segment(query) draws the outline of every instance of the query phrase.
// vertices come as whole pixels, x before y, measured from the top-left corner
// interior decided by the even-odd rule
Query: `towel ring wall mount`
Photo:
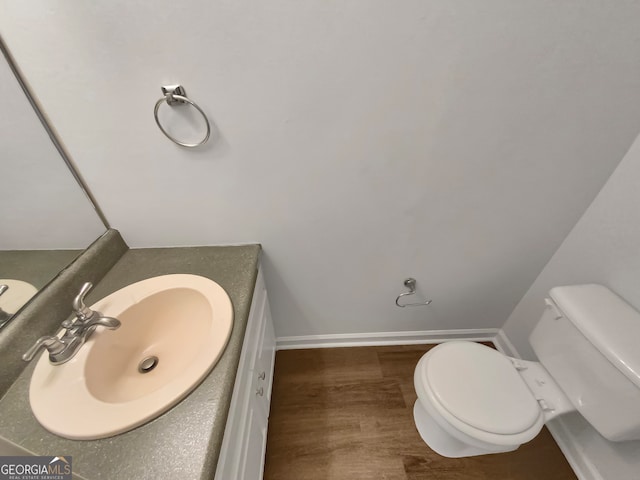
[[[154,108],[154,116],[156,124],[164,135],[176,144],[183,147],[192,148],[205,144],[209,138],[211,130],[209,121],[203,110],[194,102],[187,97],[185,89],[180,85],[161,86],[161,88],[164,96],[157,101]],[[158,113],[160,106],[165,102],[172,107],[176,106],[189,105],[195,108],[202,116],[206,125],[206,135],[200,142],[194,143],[188,143],[179,141],[168,133],[161,124],[158,117]]]

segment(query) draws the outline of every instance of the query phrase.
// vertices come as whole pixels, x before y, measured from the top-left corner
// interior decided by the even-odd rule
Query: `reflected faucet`
[[[62,322],[61,326],[66,330],[62,336],[44,336],[38,339],[34,344],[21,358],[25,361],[31,361],[43,347],[49,352],[49,360],[52,365],[61,365],[73,358],[82,346],[90,337],[98,326],[113,330],[120,327],[120,321],[114,318],[104,316],[99,312],[93,311],[85,305],[84,299],[93,286],[89,281],[82,286],[79,293],[73,301],[73,317]]]

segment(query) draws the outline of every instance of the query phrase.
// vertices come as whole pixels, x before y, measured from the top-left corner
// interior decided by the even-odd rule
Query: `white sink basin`
[[[227,344],[233,324],[233,307],[227,294],[216,282],[196,275],[175,274],[152,278],[127,286],[93,305],[91,309],[121,320],[121,327],[116,330],[106,330],[100,326],[72,360],[59,366],[50,365],[46,351],[38,361],[31,380],[29,396],[32,410],[39,422],[51,432],[70,439],[95,439],[109,437],[132,429],[160,415],[178,403],[204,379],[215,365]]]

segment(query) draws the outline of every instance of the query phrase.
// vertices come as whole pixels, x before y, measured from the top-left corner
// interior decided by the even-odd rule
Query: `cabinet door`
[[[245,448],[244,446],[245,457],[242,463],[243,467],[239,480],[261,480],[263,476],[266,446],[267,436],[267,418],[259,400],[254,398],[250,404],[247,421],[247,428],[245,431]]]

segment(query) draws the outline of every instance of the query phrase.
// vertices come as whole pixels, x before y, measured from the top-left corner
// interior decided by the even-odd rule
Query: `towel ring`
[[[209,121],[203,110],[194,102],[187,97],[184,88],[180,85],[176,85],[172,86],[165,86],[161,87],[164,94],[165,95],[156,102],[154,110],[154,116],[156,123],[163,134],[177,145],[189,148],[197,147],[206,143],[209,138],[211,130]],[[194,143],[187,143],[179,141],[173,137],[164,129],[159,120],[158,115],[159,108],[165,101],[170,106],[189,104],[199,111],[206,123],[206,135],[200,142]]]

